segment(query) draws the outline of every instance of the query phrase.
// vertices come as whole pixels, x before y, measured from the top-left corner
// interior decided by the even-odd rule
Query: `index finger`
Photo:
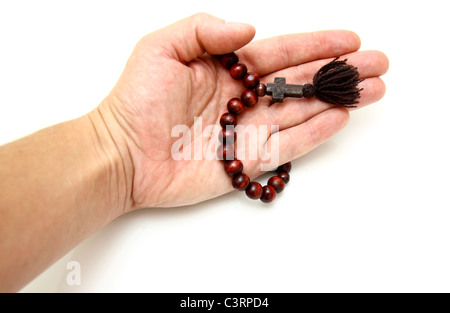
[[[360,47],[361,43],[359,36],[354,32],[343,30],[332,30],[328,31],[322,31],[285,35],[256,41],[248,45],[237,51],[238,56],[247,66],[250,70],[255,72],[262,76],[290,67],[299,65],[304,63],[321,59],[335,57],[357,51]]]

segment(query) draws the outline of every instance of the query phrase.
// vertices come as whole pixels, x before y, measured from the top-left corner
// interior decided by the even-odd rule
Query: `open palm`
[[[363,83],[359,107],[375,102],[384,95],[385,85],[379,77],[387,71],[388,61],[382,53],[376,51],[356,52],[360,45],[359,38],[354,33],[346,31],[331,31],[288,35],[254,42],[246,45],[254,36],[254,28],[245,24],[230,24],[206,14],[198,14],[144,37],[135,48],[118,83],[98,109],[114,117],[108,128],[115,128],[125,139],[126,147],[119,147],[128,153],[132,162],[131,209],[156,206],[174,206],[192,204],[221,195],[232,190],[230,179],[224,172],[222,162],[211,160],[174,160],[171,153],[173,144],[180,137],[172,137],[172,128],[177,125],[187,125],[194,134],[194,117],[201,117],[204,131],[208,125],[218,125],[220,117],[226,110],[227,100],[239,96],[243,90],[242,84],[232,79],[227,70],[223,68],[217,58],[210,55],[228,53],[236,50],[241,62],[245,63],[250,71],[258,73],[263,83],[271,82],[275,76],[286,77],[288,82],[299,84],[310,82],[315,72],[323,65],[336,56],[345,55],[349,63],[358,67]],[[349,114],[347,109],[330,105],[315,99],[289,99],[271,106],[269,96],[259,99],[258,104],[239,117],[239,125],[279,125],[280,164],[294,159],[308,152],[339,131],[348,122]],[[243,160],[245,173],[254,178],[262,173],[259,160]],[[216,132],[203,136],[201,145],[204,151],[213,147],[217,141]],[[270,133],[261,144],[270,144]],[[192,148],[195,137],[191,137]]]

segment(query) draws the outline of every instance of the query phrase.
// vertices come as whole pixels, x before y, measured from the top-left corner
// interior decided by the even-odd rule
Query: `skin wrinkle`
[[[186,63],[181,55],[180,55],[178,50],[177,49],[173,49],[173,46],[169,44],[169,45],[166,46],[166,43],[164,42],[165,43],[158,47],[161,49],[161,56],[162,56],[166,59],[172,61],[172,60],[176,60],[181,63],[185,65],[186,65],[187,61]],[[153,42],[152,41],[151,45],[144,45],[144,47],[147,46],[152,46],[153,44]],[[143,38],[148,37],[149,37],[149,35],[148,35]]]
[[[153,193],[149,192],[148,194],[152,194],[156,197],[154,201],[155,203],[154,207],[156,207],[163,206],[165,202],[160,200],[162,196],[165,196],[165,193],[169,190],[170,190],[171,185],[175,182],[175,179],[174,178],[177,171],[173,171],[168,175],[170,176],[168,180],[167,178],[165,184],[161,185],[164,187],[160,190],[164,190],[163,191],[159,193],[157,192]],[[144,203],[137,201],[136,200],[136,204],[139,205],[143,205]],[[173,166],[177,167],[178,163]]]
[[[144,202],[144,200],[139,200],[134,199],[134,195],[133,191],[134,189],[134,185],[140,185],[141,183],[142,182],[135,183],[135,169],[133,169],[133,173],[131,181],[131,190],[130,194],[131,194],[130,198],[132,202],[131,203],[131,208],[135,208],[137,204],[140,204]],[[134,142],[135,148],[137,148],[148,161],[152,161],[151,160],[148,155],[140,148],[141,145]],[[128,145],[126,145],[129,156],[132,161],[133,165],[134,163],[133,158],[133,154],[132,154]],[[171,159],[171,155],[169,154],[168,153],[166,158],[162,160],[159,160],[159,162],[163,162],[168,160]],[[116,113],[113,108],[111,111],[116,121],[118,120],[117,113]],[[157,204],[159,201],[160,196],[157,192],[153,193],[157,195],[155,200]],[[168,182],[166,188],[168,188],[170,184],[170,182]],[[128,137],[132,138],[132,135]],[[128,186],[126,187],[127,189],[125,190],[128,190]],[[122,123],[118,122],[120,126],[120,124]],[[127,209],[124,211],[128,211]],[[124,129],[123,126],[122,129]]]
[[[185,108],[185,112],[186,116],[191,116],[190,114],[191,108],[190,106],[186,106]],[[191,84],[189,84],[188,94],[192,97],[192,89],[193,89]],[[195,81],[195,77],[194,80],[193,80],[192,76],[196,74],[191,71],[189,73],[190,78],[189,76],[190,81],[194,81]],[[192,124],[191,124],[187,126],[189,126],[189,128],[191,128]],[[181,118],[179,119],[181,120]],[[179,122],[181,123],[181,121]],[[192,122],[193,124],[193,121]]]
[[[311,119],[306,122],[302,124],[305,128],[307,130],[306,135],[305,137],[309,138],[308,141],[311,142],[317,142],[317,138],[320,138],[318,131],[312,127],[312,123],[308,123]]]
[[[97,146],[95,146],[95,150],[99,160],[103,163],[103,167],[108,170],[106,170],[106,175],[108,179],[108,181],[111,181],[112,174],[112,170],[111,165],[112,164],[111,159],[107,153],[106,148],[97,128],[93,120],[91,115],[88,115],[88,118],[91,124],[98,142],[100,143],[100,148],[103,152],[104,153],[99,153]],[[111,185],[110,183],[108,187],[110,198],[112,198],[112,194],[113,194]],[[102,159],[102,155],[106,155],[110,162],[105,162],[103,157]]]
[[[224,93],[223,89],[224,84],[219,72],[220,70],[217,66],[217,65],[213,63],[214,67],[214,72],[215,76],[214,78],[216,82],[216,86],[215,95],[216,95],[218,99],[227,98],[222,94]],[[226,104],[224,104],[217,106],[212,106],[214,107],[208,109],[213,110],[213,116],[217,116],[222,111],[218,111],[223,107],[221,106],[226,107]],[[207,112],[208,106],[207,105],[205,112],[206,114]]]
[[[311,42],[313,43],[313,47],[312,52],[313,56],[312,59],[318,59],[322,58],[320,51],[322,51],[322,47],[324,46],[323,39],[321,33],[313,33],[315,32],[311,33],[310,34],[312,38]],[[333,46],[333,53],[334,51],[334,44]]]
[[[285,65],[283,66],[285,67],[289,67],[290,61],[290,57],[289,50],[288,52],[286,45],[285,38],[284,36],[280,36],[278,41],[280,42],[278,44],[280,48],[279,49],[281,53],[280,56],[282,60],[284,60]]]
[[[121,171],[124,178],[125,188],[125,195],[121,194],[120,190],[122,189],[120,185],[120,181],[118,178],[116,182],[117,186],[117,198],[118,204],[122,203],[122,207],[125,213],[128,207],[127,203],[129,198],[130,202],[130,207],[132,207],[133,201],[133,191],[128,181],[127,177],[129,177],[127,172],[124,158],[121,150],[108,125],[100,108],[99,108],[98,112],[107,130],[109,135],[113,142],[117,152],[120,157],[120,162],[116,162],[116,166],[122,168],[117,172]],[[134,177],[134,168],[132,168],[131,181],[133,181]],[[132,160],[132,158],[127,144],[126,146],[130,159]],[[115,119],[114,112],[110,111]]]
[[[208,143],[214,144],[215,139],[218,135],[218,133],[219,132],[215,131],[215,127],[211,127],[211,130],[206,140],[207,144]],[[208,150],[209,146],[210,145],[207,145],[205,149]],[[205,154],[204,152],[203,154]]]
[[[218,70],[215,66],[213,71],[212,71],[214,74],[217,87],[218,88],[214,88],[214,93],[210,96],[209,101],[205,102],[205,106],[202,108],[201,115],[208,115],[208,112],[204,112],[208,110],[208,106],[207,103],[209,103],[212,99],[219,98],[219,99],[223,98],[222,95],[221,81],[219,78],[218,74]],[[219,116],[212,125],[220,125],[219,121],[220,119],[219,108],[223,107],[222,106],[221,104],[220,106],[216,106],[212,107],[212,110],[216,113],[213,115]],[[212,139],[215,133],[214,128],[211,128],[211,130],[209,136],[206,141],[208,143],[213,141],[215,139]],[[209,144],[207,144],[206,150],[208,150]],[[203,124],[204,128],[208,125]],[[209,65],[214,66],[214,63]],[[211,108],[210,105],[209,108]],[[206,122],[208,121],[203,121]]]
[[[109,106],[113,115],[117,122],[121,127],[124,131],[126,135],[133,139],[134,147],[137,149],[144,155],[150,159],[149,157],[142,148],[141,149],[143,143],[139,142],[138,143],[135,136],[134,136],[137,132],[127,121],[122,119],[122,114],[116,112],[116,106],[112,105],[113,106]],[[131,104],[125,103],[119,99],[120,98],[114,96],[119,102],[120,103],[119,107],[124,108],[133,107]],[[137,114],[140,116],[142,121],[146,120],[142,114],[142,113]],[[167,156],[164,160],[168,160]],[[134,115],[134,110],[133,113]],[[124,122],[119,122],[122,121]]]
[[[241,63],[243,63],[250,67],[254,68],[254,61],[253,61],[251,56],[249,56],[245,48],[242,48],[235,52],[239,59]]]
[[[97,111],[101,120],[105,126],[106,129],[110,137],[112,138],[111,135],[109,128],[107,126],[103,116],[100,109],[97,110]],[[116,199],[116,203],[119,204],[120,202],[119,192],[118,194],[117,192]],[[112,186],[110,183],[109,191],[110,189],[110,194],[112,194],[111,189],[112,191]],[[114,168],[115,163],[116,162],[112,162],[111,164]],[[118,184],[116,181],[116,185],[118,188],[117,184]],[[114,145],[116,145],[115,143],[113,140]],[[116,147],[116,149],[118,149],[117,146]]]
[[[235,53],[238,57],[239,58],[239,62],[243,63],[247,65],[248,64],[249,66],[253,64],[253,63],[246,53],[245,49],[240,49],[237,51],[235,51]]]
[[[216,87],[211,89],[215,91],[211,94],[211,95],[207,97],[206,101],[204,101],[205,104],[202,109],[197,116],[202,116],[203,120],[203,125],[205,128],[206,124],[211,124],[218,125],[219,123],[220,118],[221,114],[218,113],[223,110],[222,108],[223,104],[221,103],[217,106],[212,107],[207,105],[214,99],[222,99],[220,90],[221,83],[220,80],[216,80]],[[209,116],[213,116],[218,117],[212,121],[210,121],[204,116],[208,117]],[[217,77],[217,70],[215,70],[215,77]],[[211,114],[210,111],[216,112],[216,114]],[[204,96],[204,93],[201,94]]]
[[[203,41],[200,35],[198,34],[200,33],[199,29],[199,25],[198,23],[194,23],[194,30],[196,41],[195,41],[198,46],[199,50],[203,53],[207,50],[206,49],[204,46]],[[200,55],[202,53],[195,53],[196,55]],[[199,18],[201,17],[195,16],[193,17],[195,18]]]
[[[298,80],[298,83],[301,84],[312,83],[307,81],[303,67],[299,66],[294,66],[293,68],[295,72],[295,76]]]
[[[115,106],[109,105],[107,106],[111,113],[115,121],[120,127],[120,129],[124,132],[125,136],[127,136],[132,139],[134,146],[139,147],[139,144],[136,139],[134,135],[137,132],[133,131],[133,128],[127,121],[123,119],[121,114],[117,112],[117,107]],[[121,107],[124,107],[123,103]],[[124,106],[127,107],[127,105]],[[134,112],[133,113],[135,116]]]
[[[189,91],[192,96],[192,89],[196,90],[200,89],[201,91],[202,99],[196,103],[204,103],[199,109],[192,114],[186,115],[189,116],[195,116],[200,117],[208,106],[207,104],[216,97],[217,92],[217,88],[208,88],[204,91],[204,87],[201,81],[208,77],[208,75],[199,70],[200,65],[211,65],[204,60],[198,59],[197,62],[201,62],[204,64],[192,64],[188,67],[189,71],[189,78],[193,84],[189,84]],[[211,66],[207,67],[209,73],[212,74]],[[190,106],[187,107],[190,108]]]

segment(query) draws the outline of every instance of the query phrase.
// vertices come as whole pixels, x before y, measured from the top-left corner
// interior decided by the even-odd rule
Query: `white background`
[[[136,42],[145,34],[199,11],[208,12],[227,20],[249,22],[257,28],[256,39],[288,33],[328,29],[351,29],[362,37],[362,49],[380,49],[390,57],[390,72],[384,77],[388,91],[381,102],[352,113],[351,122],[341,133],[309,154],[293,162],[291,183],[272,205],[265,205],[247,200],[244,194],[235,192],[198,205],[182,208],[141,210],[121,217],[86,240],[24,288],[24,292],[305,292],[413,292],[450,291],[450,201],[448,196],[450,184],[450,101],[448,96],[450,79],[449,33],[450,25],[446,1],[212,1],[1,1],[0,6],[0,143],[5,143],[47,126],[82,115],[94,108],[115,84]],[[66,285],[66,264],[72,260],[81,263],[81,286]]]

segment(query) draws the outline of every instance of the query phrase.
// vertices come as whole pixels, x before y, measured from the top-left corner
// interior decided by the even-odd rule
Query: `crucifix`
[[[286,84],[286,78],[282,77],[277,77],[274,79],[274,83],[267,83],[267,94],[272,96],[273,102],[283,102],[284,97],[292,97],[299,98],[303,97],[303,85]]]

